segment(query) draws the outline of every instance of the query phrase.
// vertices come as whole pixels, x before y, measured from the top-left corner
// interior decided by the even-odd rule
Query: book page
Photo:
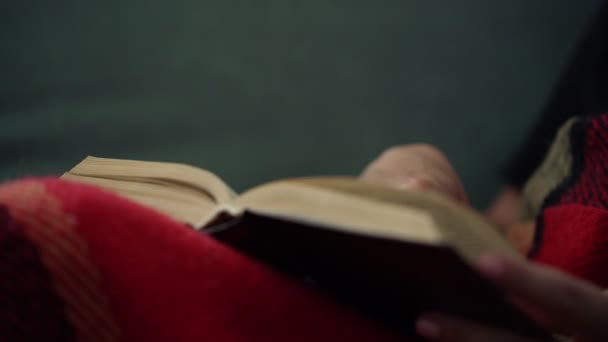
[[[366,223],[360,230],[382,235],[387,237],[436,243],[442,241],[456,249],[466,259],[472,261],[477,259],[480,254],[490,251],[499,252],[513,256],[519,256],[514,248],[488,223],[482,217],[471,210],[438,194],[427,192],[401,191],[367,183],[354,178],[340,177],[320,177],[295,179],[272,183],[255,188],[245,193],[238,201],[247,207],[264,210],[269,213],[276,209],[275,215],[305,215],[307,219],[331,222],[342,227]],[[307,211],[303,211],[301,202],[306,202]]]
[[[237,215],[241,212],[233,204],[235,194],[222,180],[210,172],[190,166],[181,164],[88,157],[61,178],[85,183],[97,186],[164,213],[179,221],[186,223],[196,228],[200,228],[220,214]]]
[[[263,185],[246,192],[235,200],[237,204],[256,214],[298,222],[340,231],[375,237],[408,241],[414,241],[429,244],[441,244],[443,239],[434,225],[431,217],[422,211],[388,203],[381,203],[362,196],[354,196],[336,191],[312,187],[307,185],[289,181],[280,181]]]
[[[183,164],[116,159],[100,158],[90,156],[69,171],[69,174],[83,176],[130,180],[146,180],[152,182],[168,182],[197,190],[206,193],[218,204],[231,202],[236,196],[235,192],[218,177],[209,171]]]
[[[418,208],[432,215],[443,236],[451,242],[465,258],[475,260],[482,254],[490,251],[498,252],[515,257],[520,256],[509,242],[490,224],[481,215],[466,207],[438,193],[422,191],[406,191],[370,184],[355,178],[339,177],[322,177],[317,178],[302,178],[294,181],[323,188],[329,188],[356,195],[371,197],[382,202],[399,203],[408,207]]]
[[[208,216],[214,209],[217,205],[210,197],[188,191],[188,189],[181,189],[184,191],[178,191],[174,188],[158,184],[148,183],[139,183],[134,181],[120,180],[64,174],[61,178],[68,180],[94,185],[123,196],[142,205],[150,207],[166,214],[179,221],[195,226],[198,224],[202,217]]]

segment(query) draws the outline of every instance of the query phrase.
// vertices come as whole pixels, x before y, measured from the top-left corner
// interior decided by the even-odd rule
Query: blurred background
[[[27,0],[0,3],[0,181],[25,176],[63,173],[87,155],[106,157],[182,162],[204,167],[220,175],[238,191],[280,177],[328,174],[358,174],[371,159],[390,145],[424,141],[438,145],[451,158],[477,208],[484,206],[499,186],[499,167],[525,134],[544,104],[592,13],[593,1],[551,0],[441,0],[435,1],[413,0],[175,0],[171,1],[125,0],[84,1],[68,0]]]

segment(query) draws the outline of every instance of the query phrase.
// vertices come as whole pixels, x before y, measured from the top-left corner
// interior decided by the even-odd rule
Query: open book
[[[369,184],[355,178],[343,177],[321,177],[281,180],[261,185],[238,195],[217,176],[208,171],[183,164],[110,159],[88,157],[61,178],[96,185],[162,212],[197,229],[207,232],[217,239],[279,270],[304,279],[398,328],[422,310],[434,310],[537,336],[547,336],[513,307],[499,290],[476,273],[471,265],[482,253],[493,251],[517,257],[517,252],[497,231],[475,212],[435,193],[400,191]]]

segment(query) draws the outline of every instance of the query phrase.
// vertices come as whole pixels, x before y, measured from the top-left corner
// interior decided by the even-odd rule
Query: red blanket
[[[322,340],[375,341],[396,339],[389,332],[320,294],[270,270],[203,235],[187,228],[158,213],[92,187],[51,179],[31,179],[0,186],[0,304],[0,340],[65,341],[221,341]]]
[[[573,160],[569,176],[545,198],[542,211],[537,220],[531,256],[538,261],[555,266],[581,278],[591,281],[604,288],[608,288],[608,272],[605,268],[608,264],[608,113],[577,121],[570,134],[570,148]]]

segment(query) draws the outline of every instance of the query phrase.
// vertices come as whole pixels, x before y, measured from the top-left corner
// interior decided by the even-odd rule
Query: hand
[[[502,256],[490,255],[480,258],[478,265],[479,271],[495,283],[513,298],[513,302],[533,319],[548,330],[569,336],[577,337],[577,341],[608,341],[608,296],[597,287],[589,283],[572,277],[557,270],[529,262],[510,259]],[[497,342],[510,341],[533,341],[506,331],[500,331],[460,319],[438,314],[431,313],[422,315],[416,323],[417,332],[427,340],[448,342],[455,341],[492,341]]]
[[[395,147],[388,149],[370,164],[366,168],[361,176],[362,179],[372,183],[383,185],[399,189],[433,191],[441,193],[459,202],[469,203],[461,181],[448,160],[443,153],[433,146],[424,144],[413,144]]]
[[[511,226],[519,224],[522,206],[522,195],[520,190],[512,186],[505,186],[498,194],[494,200],[487,209],[485,214],[489,221],[493,223],[503,231],[506,232],[511,228]]]

